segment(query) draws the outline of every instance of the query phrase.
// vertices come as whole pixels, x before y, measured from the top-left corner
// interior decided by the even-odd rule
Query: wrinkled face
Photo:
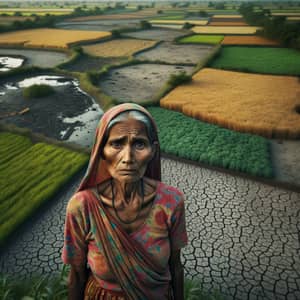
[[[117,123],[110,130],[108,139],[103,150],[103,155],[107,165],[108,171],[112,177],[120,182],[130,183],[138,181],[139,179],[143,177],[149,162],[152,158],[155,151],[154,146],[150,144],[145,125],[142,122],[129,117],[128,119]]]

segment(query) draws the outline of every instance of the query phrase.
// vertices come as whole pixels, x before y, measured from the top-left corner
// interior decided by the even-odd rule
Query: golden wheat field
[[[94,56],[109,57],[115,57],[130,56],[137,52],[150,47],[154,46],[157,42],[148,40],[128,39],[118,39],[120,40],[115,40],[84,46],[82,47],[84,51],[89,54]]]
[[[185,114],[213,124],[217,124],[223,127],[239,131],[259,134],[267,137],[288,138],[300,138],[300,117],[295,108],[299,104],[300,85],[297,77],[287,76],[263,75],[220,70],[205,68],[194,75],[191,83],[180,86],[176,88],[163,98],[160,102],[161,106],[170,109],[181,111]]]
[[[224,19],[222,18],[227,18],[232,19],[230,18],[242,19],[243,17],[242,15],[238,15],[228,14],[229,15],[225,14],[220,14],[216,15],[213,15],[213,18],[220,18]]]
[[[250,26],[203,26],[194,26],[191,30],[196,33],[209,34],[255,34],[256,30],[260,29],[260,27]]]
[[[32,30],[24,30],[12,32],[4,33],[0,34],[0,45],[21,45],[26,47],[49,48],[67,48],[72,44],[87,41],[96,41],[109,36],[112,34],[109,32],[81,31],[75,30],[49,29],[34,29]]]
[[[188,22],[188,23],[198,25],[206,25],[208,22],[208,20],[151,20],[150,23],[155,24],[168,24],[183,25]]]
[[[221,44],[228,45],[272,45],[276,46],[280,44],[276,41],[270,40],[269,39],[258,36],[238,36],[232,35],[234,36],[226,35],[221,43]]]
[[[248,26],[248,24],[243,21],[225,21],[221,22],[215,21],[209,22],[209,25],[212,26]]]

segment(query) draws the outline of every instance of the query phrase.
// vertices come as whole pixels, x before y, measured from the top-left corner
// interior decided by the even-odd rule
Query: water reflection
[[[19,58],[6,56],[2,56],[1,58],[0,56],[0,72],[5,72],[16,68],[21,67],[24,61],[24,59],[23,58]]]
[[[0,110],[9,115],[5,120],[13,123],[18,126],[31,128],[34,132],[40,132],[46,135],[57,139],[76,143],[88,147],[92,146],[96,127],[103,113],[103,111],[90,95],[86,93],[80,88],[79,83],[76,79],[57,75],[39,75],[12,82],[7,82],[0,87]],[[22,89],[35,84],[45,84],[54,87],[56,91],[55,95],[48,96],[41,99],[36,99],[24,100],[22,94]],[[29,108],[29,112],[21,116],[15,114],[13,117],[10,113],[24,109],[25,106]]]

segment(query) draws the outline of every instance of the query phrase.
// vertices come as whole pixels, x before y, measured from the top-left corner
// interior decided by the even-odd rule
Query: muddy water
[[[176,38],[185,35],[190,32],[186,30],[182,30],[162,29],[148,29],[150,30],[145,30],[127,33],[122,35],[141,39],[146,39],[162,41],[172,41]]]
[[[163,42],[158,45],[154,48],[139,53],[135,55],[135,58],[148,60],[155,61],[159,60],[168,63],[176,63],[180,64],[181,63],[196,64],[202,59],[206,57],[211,51],[213,47],[205,45],[175,45],[169,42]]]
[[[100,87],[104,92],[121,102],[133,101],[141,104],[146,101],[151,100],[168,80],[171,74],[176,74],[184,71],[188,73],[192,73],[193,67],[174,65],[150,64],[141,64],[137,65],[114,69],[105,77],[100,82]]]
[[[12,123],[20,127],[30,128],[33,132],[40,133],[52,138],[76,143],[80,145],[88,147],[92,145],[95,129],[103,113],[101,109],[90,96],[80,89],[77,81],[72,78],[46,74],[38,76],[23,78],[8,82],[0,82],[0,120],[7,123]],[[24,99],[22,93],[22,89],[35,84],[46,84],[54,87],[55,93],[46,97],[30,99]],[[26,108],[30,110],[22,114],[18,114]]]
[[[25,65],[32,66],[32,65],[42,67],[48,68],[54,67],[59,64],[68,60],[69,59],[67,54],[61,52],[51,51],[42,50],[20,49],[15,49],[11,48],[7,49],[2,48],[1,50],[0,48],[0,56],[9,56],[16,55],[21,56],[25,58]]]

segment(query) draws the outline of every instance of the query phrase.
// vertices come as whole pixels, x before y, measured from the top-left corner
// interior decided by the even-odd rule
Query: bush
[[[140,25],[141,29],[150,29],[152,27],[151,23],[147,22],[149,21],[143,20],[141,22],[140,20]]]
[[[189,29],[193,27],[194,25],[188,22],[185,22],[183,26],[183,29]]]
[[[37,98],[44,97],[54,94],[55,92],[54,88],[48,85],[42,84],[34,84],[34,85],[27,87],[23,89],[23,97],[27,99]]]
[[[168,84],[172,86],[173,88],[181,84],[190,82],[192,80],[192,76],[187,74],[185,73],[187,72],[181,72],[178,74],[172,74],[169,79],[168,82]]]

